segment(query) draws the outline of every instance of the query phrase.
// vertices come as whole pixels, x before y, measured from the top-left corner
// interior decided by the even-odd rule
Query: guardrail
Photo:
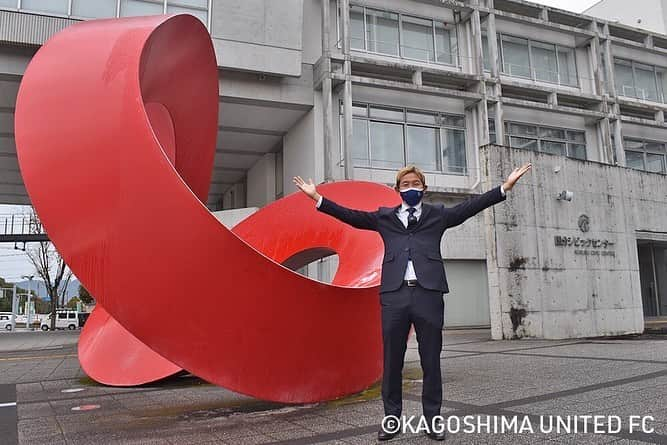
[[[23,242],[27,242],[50,241],[40,221],[35,215],[27,214],[10,214],[12,215],[0,216],[0,242],[12,242],[16,243]]]

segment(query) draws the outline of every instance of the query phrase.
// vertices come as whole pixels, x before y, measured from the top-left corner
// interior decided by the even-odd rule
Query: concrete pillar
[[[589,49],[589,65],[591,69],[591,73],[593,74],[593,94],[602,95],[604,91],[603,88],[603,75],[601,69],[601,49],[599,37],[595,36],[590,42]],[[596,30],[598,26],[594,23]]]
[[[647,35],[644,40],[644,45],[648,48],[653,48],[654,46],[653,36],[651,35]]]
[[[597,127],[600,146],[599,152],[600,154],[600,162],[611,164],[614,165],[614,151],[615,149],[612,145],[612,140],[611,138],[612,130],[609,118],[605,117],[599,121]]]
[[[252,207],[262,207],[275,200],[276,191],[275,188],[275,153],[268,153],[263,156],[248,170],[247,175],[246,202],[247,206]]]
[[[473,73],[482,75],[484,71],[483,62],[483,51],[481,35],[481,26],[480,13],[478,9],[473,9],[470,20],[471,24],[472,38],[472,48],[473,64],[472,62]]]
[[[616,161],[618,165],[625,166],[626,162],[623,143],[622,132],[622,124],[620,118],[618,118],[612,123],[614,138],[614,148],[616,156]]]
[[[481,146],[480,137],[482,132],[479,125],[480,119],[479,104],[466,107],[465,112],[467,122],[471,122],[472,124],[467,136],[471,139],[466,144],[466,152],[467,164],[469,167],[479,165],[479,159],[480,155],[479,148]],[[471,187],[477,188],[479,185],[479,179],[482,171],[469,170],[468,177]]]
[[[499,73],[501,72],[499,50],[497,42],[497,35],[495,18],[495,14],[491,13],[488,17],[487,22],[487,35],[489,50],[490,65],[491,75],[494,77],[499,77]]]
[[[486,255],[487,280],[488,286],[491,335],[494,340],[499,340],[504,338],[503,331],[503,318],[505,317],[503,309],[503,290],[500,286],[500,269],[498,259],[498,250],[496,232],[496,223],[493,209],[483,212],[484,225],[483,225],[485,241]],[[482,175],[481,186],[481,190],[488,190],[495,186],[497,181],[489,176],[489,152],[492,150],[497,153],[497,148],[483,148],[479,150],[481,171]]]
[[[353,179],[352,148],[352,86],[350,77],[351,75],[350,49],[350,4],[349,0],[341,0],[342,37],[343,43],[344,63],[343,68],[345,77],[343,91],[343,137],[344,167],[345,179]]]
[[[412,75],[412,81],[415,86],[422,86],[422,71],[420,70],[415,70]]]
[[[500,99],[502,97],[501,86],[500,84],[496,84],[496,96],[498,100],[495,105],[494,110],[494,119],[496,134],[496,145],[506,145],[504,130],[504,122],[503,107],[502,103]]]
[[[332,155],[334,144],[333,136],[332,87],[331,70],[330,47],[330,0],[322,0],[322,12],[321,16],[322,22],[322,57],[321,61],[324,68],[324,77],[322,83],[323,130],[324,164],[324,181],[327,182],[333,181],[333,155]]]
[[[490,143],[489,139],[489,130],[488,121],[489,117],[488,108],[488,104],[485,93],[482,100],[478,104],[477,111],[478,109],[479,123],[478,127],[479,129],[479,145],[481,146],[486,145]],[[482,81],[482,87],[485,91],[486,87]]]
[[[540,12],[539,17],[539,19],[544,20],[542,21],[548,22],[549,20],[548,9],[545,7],[543,7]]]
[[[549,105],[553,107],[557,107],[558,105],[558,100],[556,91],[549,92],[547,100]]]
[[[604,52],[605,55],[604,60],[605,64],[604,68],[606,73],[607,85],[607,90],[610,96],[615,98],[617,96],[617,92],[615,86],[615,77],[613,67],[613,56],[611,46],[611,41],[607,37],[603,44]],[[603,29],[605,37],[609,36],[609,31],[608,24],[605,24]]]

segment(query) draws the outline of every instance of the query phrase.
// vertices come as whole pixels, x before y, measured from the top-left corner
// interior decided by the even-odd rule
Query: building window
[[[374,52],[392,55],[399,55],[399,49],[398,14],[366,8],[366,35],[367,47],[369,51]]]
[[[458,46],[455,27],[429,18],[418,17],[354,5],[350,5],[350,44],[352,49],[382,54],[431,63],[437,63],[458,66]]]
[[[364,8],[357,6],[350,6],[350,42],[351,48],[361,50],[366,50],[365,28],[364,13]]]
[[[34,11],[57,14],[62,15],[67,15],[68,13],[69,4],[68,0],[21,0],[21,9],[25,10]]]
[[[209,11],[208,0],[167,0],[166,5],[166,14],[190,14],[200,19],[204,24],[208,24]]]
[[[452,65],[458,65],[457,61],[458,53],[458,42],[456,35],[455,28],[448,26],[441,22],[434,21],[436,46],[435,45],[436,53],[436,63],[442,63]]]
[[[495,119],[488,119],[489,139],[489,143],[491,144],[495,144],[497,143],[496,130],[495,123]]]
[[[528,40],[503,35],[501,38],[501,42],[503,54],[502,61],[502,68],[503,72],[511,76],[531,78],[531,72],[529,50]]]
[[[535,77],[538,80],[551,83],[558,83],[558,74],[559,76],[556,52],[556,47],[551,44],[546,44],[537,42],[533,42],[531,45],[533,61],[534,65]]]
[[[586,147],[585,132],[560,128],[539,126],[528,124],[509,122],[505,124],[507,144],[512,147],[538,151],[586,160]]]
[[[620,59],[614,59],[615,86],[618,95],[656,102],[665,102],[665,68],[657,67],[643,64],[632,61]]]
[[[162,14],[164,11],[164,5],[163,1],[137,0],[121,0],[120,5],[120,17],[145,15]]]
[[[401,52],[404,57],[420,60],[431,61],[435,61],[435,41],[433,37],[433,21],[415,17],[403,16],[401,22]]]
[[[645,171],[664,174],[667,172],[666,159],[666,151],[664,143],[641,140],[628,138],[624,138],[624,145],[626,161],[626,166],[632,168]]]
[[[89,18],[103,18],[116,17],[117,7],[117,0],[72,0],[72,8],[71,15],[76,17]]]
[[[408,164],[414,164],[428,172],[456,174],[467,174],[465,135],[465,120],[463,116],[399,108],[353,103],[352,158],[354,167],[361,167],[396,170]]]
[[[208,27],[210,5],[208,0],[69,0],[0,0],[0,7],[7,7],[29,12],[44,13],[52,15],[86,19],[105,18],[146,15],[184,13],[190,14],[200,19]]]
[[[578,83],[575,56],[575,48],[568,48],[557,46],[557,61],[559,73],[559,84],[577,87]]]
[[[576,87],[578,82],[575,58],[575,49],[537,41],[500,34],[498,40],[501,62],[502,73],[515,77],[520,77],[543,82]],[[485,70],[490,69],[488,38],[483,35],[482,40]]]
[[[482,47],[483,61],[483,65],[484,71],[488,71],[487,72],[491,70],[490,51],[489,45],[488,38],[486,34],[482,34]]]

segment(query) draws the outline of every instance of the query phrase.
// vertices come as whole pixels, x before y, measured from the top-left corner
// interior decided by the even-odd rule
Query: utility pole
[[[32,285],[32,281],[34,277],[34,275],[30,275],[30,276],[25,275],[21,277],[23,278],[27,278],[29,280],[29,284],[28,295],[26,306],[26,328],[32,330],[31,325],[31,318],[30,305],[31,299]]]

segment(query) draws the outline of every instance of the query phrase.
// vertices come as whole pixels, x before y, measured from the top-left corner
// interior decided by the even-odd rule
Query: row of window
[[[618,95],[657,102],[666,102],[667,100],[665,93],[667,91],[666,84],[665,68],[648,65],[628,60],[618,59],[614,59],[615,86]]]
[[[351,49],[382,54],[431,63],[460,66],[456,26],[435,20],[354,5],[350,7]],[[575,87],[579,86],[575,48],[498,33],[498,47],[501,72],[506,75],[561,85]],[[616,58],[614,64],[616,88],[619,95],[657,102],[667,102],[667,80],[664,73],[667,69]],[[482,35],[484,69],[490,70],[490,52],[487,35]]]
[[[353,165],[358,167],[385,168],[394,170],[408,164],[414,164],[428,172],[443,172],[453,174],[466,174],[465,121],[464,116],[411,110],[407,109],[371,106],[363,104],[353,104],[353,130],[352,151]]]
[[[586,160],[586,144],[585,133],[581,131],[524,124],[520,123],[505,122],[506,144],[511,147],[534,150]],[[630,138],[624,138],[624,148],[627,167],[654,173],[667,173],[667,144],[660,142],[641,140]],[[489,127],[490,143],[496,143],[495,121],[489,119]]]
[[[414,164],[428,172],[467,175],[465,116],[431,112],[419,111],[403,108],[378,106],[359,103],[353,103],[353,114],[352,160],[355,167],[396,169],[408,164]],[[534,150],[586,160],[586,143],[585,132],[577,130],[508,122],[505,124],[506,136],[506,144],[512,147]],[[496,143],[495,121],[489,119],[489,131],[491,143]]]
[[[498,33],[498,48],[501,65],[501,72],[510,76],[526,78],[538,81],[576,87],[578,83],[576,64],[575,49],[568,47],[511,36]],[[482,38],[484,69],[490,70],[490,53],[488,39],[484,34]]]
[[[365,51],[427,62],[459,66],[458,42],[455,25],[429,19],[360,6],[352,5],[350,9],[350,35],[352,49]],[[575,49],[506,35],[498,34],[498,44],[502,72],[508,75],[576,87],[578,83],[575,56]],[[490,67],[488,41],[487,37],[483,36],[484,65],[486,69]]]
[[[187,13],[195,16],[201,20],[204,24],[208,24],[209,0],[0,0],[0,7],[15,9],[23,11],[53,14],[77,18],[106,18],[147,15],[156,15],[168,13]]]
[[[506,133],[506,144],[511,147],[527,149],[565,156],[586,160],[586,141],[584,132],[559,128],[507,122],[505,125]]]
[[[458,52],[456,32],[456,26],[438,21],[359,6],[350,6],[350,29],[351,49],[360,50],[427,62],[454,65],[458,65]]]
[[[627,167],[633,168],[650,172],[663,173],[667,173],[666,145],[665,143],[640,140],[628,138],[623,139]]]
[[[396,170],[408,164],[415,164],[427,172],[454,174],[467,174],[465,122],[464,116],[354,103],[353,108],[353,129],[352,148],[353,166]],[[515,148],[527,149],[586,160],[586,137],[583,131],[555,127],[505,122],[506,145]],[[624,142],[626,166],[650,172],[667,173],[667,143],[656,142],[626,138]],[[495,121],[489,120],[490,143],[496,143]]]

